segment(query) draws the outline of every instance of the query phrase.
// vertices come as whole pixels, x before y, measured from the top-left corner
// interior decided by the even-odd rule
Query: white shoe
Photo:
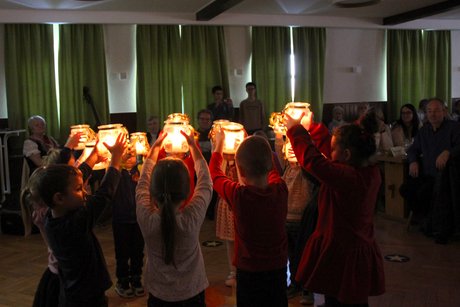
[[[232,287],[236,285],[236,273],[232,271],[233,272],[230,272],[225,281],[225,285],[228,287]]]

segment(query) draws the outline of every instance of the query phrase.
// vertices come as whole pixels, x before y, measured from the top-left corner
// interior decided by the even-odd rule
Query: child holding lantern
[[[233,264],[235,232],[234,225],[234,217],[233,212],[224,198],[220,197],[219,196],[217,205],[216,230],[216,236],[226,242],[227,259],[230,271],[225,281],[225,285],[228,287],[232,287],[236,285],[236,269]],[[228,178],[235,182],[238,182],[238,177],[235,162],[235,155],[236,149],[245,136],[245,132],[243,126],[239,124],[230,122],[220,122],[213,126],[212,135],[212,139],[214,144],[217,142],[215,141],[217,130],[228,125],[231,128],[227,131],[233,131],[237,136],[233,134],[229,137],[226,144],[227,148],[227,152],[224,157],[222,165],[222,169]]]
[[[159,151],[166,134],[160,136],[152,147],[144,164],[140,179],[136,190],[137,216],[146,244],[148,259],[145,280],[145,284],[149,293],[148,306],[205,306],[205,289],[209,284],[206,275],[204,263],[200,247],[199,236],[200,231],[212,193],[212,184],[207,164],[192,136],[181,134],[187,139],[197,176],[197,183],[188,205],[184,207],[184,203],[189,199],[190,191],[190,178],[187,168],[181,159],[169,157],[158,161]]]
[[[100,245],[92,230],[97,218],[105,207],[107,202],[112,198],[119,180],[119,169],[122,155],[125,149],[125,142],[124,137],[121,133],[113,146],[106,145],[112,154],[111,164],[98,191],[88,199],[83,185],[84,176],[81,171],[72,166],[66,165],[52,165],[38,169],[32,176],[30,188],[35,199],[44,203],[50,208],[46,214],[44,226],[50,249],[53,251],[58,263],[61,286],[59,301],[59,306],[108,306],[105,290],[112,286]],[[91,170],[91,166],[85,163],[79,167],[86,173]],[[93,152],[99,153],[96,148]],[[90,165],[95,164],[95,160]]]
[[[321,183],[319,195],[319,211],[318,222],[314,232],[307,242],[298,269],[296,277],[308,290],[324,294],[326,298],[326,306],[368,306],[368,296],[382,294],[384,290],[383,260],[374,236],[373,216],[377,195],[381,182],[378,166],[370,164],[369,159],[377,151],[373,134],[377,131],[376,118],[373,124],[362,127],[355,124],[341,126],[335,130],[331,142],[331,159],[326,158],[314,144],[309,133],[312,114],[305,116],[305,128],[300,124],[300,120],[287,116],[286,124],[288,136],[301,166],[317,178]]]
[[[210,163],[210,169],[215,189],[218,193],[231,207],[235,218],[235,250],[233,262],[237,269],[236,275],[237,285],[237,306],[275,306],[280,307],[287,306],[286,286],[287,240],[285,226],[285,219],[287,211],[287,187],[274,167],[271,148],[266,140],[257,136],[252,136],[244,140],[237,149],[235,156],[236,165],[241,183],[235,182],[226,176],[222,169],[225,132],[221,129],[216,135],[216,145]]]
[[[112,224],[116,263],[116,271],[117,283],[115,287],[115,291],[119,296],[127,298],[145,295],[141,281],[144,253],[144,240],[136,218],[136,207],[135,194],[139,173],[136,157],[139,148],[131,148],[123,155],[120,182],[116,191],[112,204]],[[131,146],[136,147],[140,143],[136,142]]]
[[[286,227],[288,238],[288,249],[290,278],[291,284],[288,290],[288,297],[294,297],[301,290],[301,286],[295,280],[296,271],[305,245],[309,237],[312,233],[316,225],[318,215],[317,202],[317,196],[320,184],[314,177],[300,166],[291,146],[289,139],[283,140],[282,128],[278,127],[275,129],[275,150],[279,153],[279,157],[284,157],[282,165],[286,165],[282,177],[285,181],[289,191],[288,202],[288,209]],[[330,157],[330,135],[328,129],[321,123],[317,123],[312,121],[310,125],[310,132],[313,141],[324,155]],[[307,293],[303,293],[302,301],[308,301],[312,302],[312,295]],[[295,103],[299,105],[302,104],[306,111],[310,112],[308,103]],[[301,114],[285,111],[300,119]]]

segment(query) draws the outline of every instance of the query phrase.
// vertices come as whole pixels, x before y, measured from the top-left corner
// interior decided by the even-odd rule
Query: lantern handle
[[[101,122],[95,107],[94,104],[94,102],[89,92],[90,92],[89,88],[88,86],[84,86],[83,89],[83,97],[86,103],[88,103],[91,107],[91,109],[95,118],[96,122],[96,126],[100,126],[101,124]]]

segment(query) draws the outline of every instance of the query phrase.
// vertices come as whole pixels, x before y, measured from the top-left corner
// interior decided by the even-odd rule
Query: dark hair
[[[429,100],[425,98],[420,100],[418,108],[424,112],[426,112],[426,107],[429,101]]]
[[[247,88],[249,86],[254,86],[254,88],[257,88],[256,84],[253,82],[250,82],[246,83],[245,87]]]
[[[198,111],[197,115],[197,119],[200,119],[198,118],[202,115],[201,114],[205,113],[210,115],[210,118],[212,122],[213,120],[213,114],[211,110],[207,109],[200,109],[202,110]]]
[[[396,124],[401,126],[403,130],[405,138],[406,137],[407,138],[411,137],[415,137],[418,132],[420,121],[418,117],[417,111],[413,105],[411,104],[406,104],[400,107],[400,114],[399,118],[396,122]],[[409,135],[409,131],[408,127],[405,126],[402,120],[402,112],[403,108],[409,108],[412,113],[412,119],[411,123],[412,129],[412,135]]]
[[[377,148],[376,146],[374,134],[378,131],[378,126],[377,115],[375,109],[372,109],[360,117],[360,119],[354,124],[349,124],[338,127],[334,130],[333,134],[336,138],[336,142],[344,149],[349,149],[351,152],[351,164],[358,166],[369,159],[373,155],[375,154]]]
[[[162,160],[158,161],[153,171],[150,186],[151,197],[158,205],[161,211],[161,237],[162,237],[164,261],[167,265],[171,264],[175,265],[174,258],[174,253],[175,247],[177,222],[175,217],[177,205],[188,198],[190,191],[190,183],[189,174],[187,168],[182,160],[168,157]]]
[[[212,92],[213,94],[217,91],[223,91],[223,88],[219,85],[217,85],[212,88]]]
[[[250,136],[243,141],[238,148],[235,157],[238,167],[245,172],[246,177],[252,178],[256,178],[267,175],[273,166],[272,157],[272,153],[271,148],[267,140],[262,137],[258,136]]]
[[[40,198],[48,207],[52,208],[54,207],[53,198],[56,193],[64,193],[69,185],[71,178],[75,177],[82,176],[80,170],[72,166],[64,164],[53,164],[55,165],[44,166],[35,170],[29,179],[29,187],[31,191],[33,191],[34,198]]]

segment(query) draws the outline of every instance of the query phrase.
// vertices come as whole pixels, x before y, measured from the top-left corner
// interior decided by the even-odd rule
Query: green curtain
[[[390,120],[394,120],[398,118],[400,108],[403,104],[410,103],[417,107],[421,99],[435,96],[445,100],[450,104],[451,88],[451,52],[450,31],[395,30],[387,30],[387,76],[388,80],[387,84],[388,98],[390,109]]]
[[[214,85],[220,85],[224,88],[225,97],[231,97],[231,93],[229,93],[229,87],[224,30],[222,26],[182,26],[182,35],[181,46],[183,62],[183,95],[185,112],[189,115],[194,123],[197,114],[199,110],[207,107],[207,105],[213,101],[211,90]]]
[[[169,113],[181,112],[181,65],[182,61],[181,56],[179,26],[175,25],[137,25],[137,84],[138,88],[137,111],[137,125],[139,130],[145,131],[146,127],[146,119],[153,114],[159,116],[161,123]]]
[[[309,102],[315,115],[315,120],[319,122],[322,120],[323,92],[324,78],[324,69],[326,41],[326,30],[323,28],[309,28],[299,27],[293,29],[293,45],[295,61],[295,89],[294,100]]]
[[[41,115],[46,119],[48,134],[56,138],[59,138],[58,110],[56,98],[53,43],[53,30],[52,25],[26,24],[6,24],[4,37],[5,59],[5,78],[7,95],[8,123],[9,127],[15,129],[22,129],[27,127],[27,119],[33,115]]]
[[[290,86],[290,63],[289,59],[290,55],[290,29],[287,27],[252,27],[252,81],[257,84],[258,97],[265,102],[265,110],[269,113],[282,110],[287,102],[292,101]]]
[[[97,129],[96,122],[90,105],[86,103],[83,97],[83,87],[87,86],[102,124],[109,122],[109,109],[108,100],[107,77],[104,42],[103,29],[102,25],[60,25],[59,46],[59,75],[60,109],[61,137],[64,138],[68,135],[70,126],[76,124],[82,124],[86,123]]]
[[[423,34],[425,46],[424,69],[424,80],[423,87],[425,90],[425,97],[437,97],[443,99],[448,105],[450,111],[451,103],[451,35],[450,31],[424,31]]]

